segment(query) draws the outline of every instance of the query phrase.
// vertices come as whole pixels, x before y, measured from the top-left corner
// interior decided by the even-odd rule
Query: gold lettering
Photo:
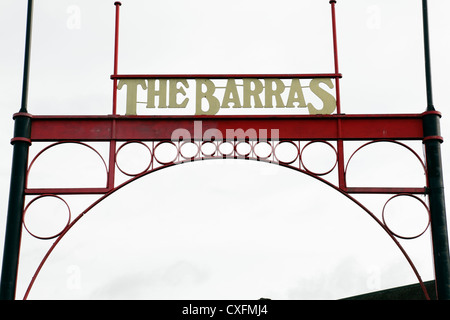
[[[224,96],[221,107],[224,108],[228,108],[230,107],[230,103],[232,104],[233,108],[240,108],[242,107],[236,85],[235,79],[228,79],[225,91]]]
[[[127,90],[126,115],[136,115],[137,103],[137,88],[139,84],[144,90],[148,88],[147,87],[145,80],[141,79],[121,79],[118,84],[117,89],[120,89],[119,90],[125,85],[127,86]]]
[[[281,79],[265,79],[265,108],[272,108],[273,106],[273,97],[275,97],[275,103],[276,107],[281,108],[285,107],[282,100],[281,95],[284,91],[285,90],[285,86]],[[272,84],[276,84],[276,88],[274,89]]]
[[[186,79],[170,79],[169,82],[169,108],[185,108],[187,105],[189,100],[190,99],[186,98],[179,104],[177,102],[177,94],[182,94],[180,95],[186,96],[186,90],[182,87],[189,88],[189,85]],[[184,86],[177,87],[178,82],[179,83],[180,83]]]
[[[259,79],[255,78],[241,78],[243,82],[242,91],[234,78],[229,78],[224,89],[223,99],[219,100],[215,95],[216,85],[212,79],[198,78],[196,82],[195,115],[215,115],[222,108],[307,108],[310,114],[332,114],[336,108],[336,99],[329,91],[335,87],[331,78],[312,78],[308,88],[317,97],[318,109],[313,103],[306,103],[301,79],[292,77],[290,86],[286,87],[282,79],[272,78]],[[118,91],[127,85],[126,98],[126,115],[137,115],[138,86],[147,91],[147,108],[186,108],[190,103],[190,98],[188,94],[189,83],[187,79],[175,78],[169,79],[120,79],[117,86]],[[263,104],[261,95],[265,95]],[[286,88],[290,90],[285,93]]]
[[[219,111],[220,105],[219,100],[215,97],[213,95],[215,91],[215,86],[213,82],[208,79],[196,79],[196,115],[215,115]],[[209,105],[207,111],[203,111],[202,107],[202,103],[203,99],[206,99]],[[206,91],[204,93],[203,89],[204,85],[206,87]]]
[[[159,79],[159,90],[156,90],[156,79],[148,79],[147,104],[147,108],[155,108],[155,100],[156,96],[159,96],[159,103],[158,108],[167,108],[166,98],[167,92],[167,80],[165,79]]]
[[[335,88],[330,78],[322,79],[316,78],[311,80],[310,84],[310,88],[312,92],[318,96],[322,100],[323,104],[322,109],[318,110],[309,102],[307,106],[310,114],[331,114],[336,108],[336,102],[335,98],[331,94],[320,87],[320,84],[323,83],[327,85],[330,89]]]
[[[287,102],[286,107],[290,108],[295,107],[295,103],[297,103],[299,108],[300,107],[305,107],[307,106],[305,100],[300,82],[300,79],[296,78],[292,80],[291,85]]]
[[[262,83],[257,79],[249,78],[244,78],[243,81],[244,94],[243,101],[244,105],[242,106],[245,108],[250,108],[251,106],[251,99],[253,96],[254,102],[254,107],[257,108],[262,108],[263,106],[259,95],[264,89],[264,87]],[[252,84],[254,85],[254,89],[252,89]]]

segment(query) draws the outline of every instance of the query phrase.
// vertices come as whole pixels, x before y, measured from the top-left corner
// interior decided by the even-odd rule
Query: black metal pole
[[[28,3],[24,66],[22,95],[22,99],[20,111],[14,115],[15,124],[14,129],[14,137],[11,142],[13,145],[13,153],[8,211],[7,216],[2,268],[0,290],[0,299],[5,300],[11,300],[15,299],[16,286],[22,227],[23,211],[24,207],[26,179],[28,162],[28,156],[30,141],[31,118],[27,110],[29,75],[29,69],[31,41],[33,1],[29,0]]]
[[[445,201],[442,166],[440,145],[443,140],[440,133],[440,113],[436,111],[433,104],[432,89],[429,37],[427,0],[422,0],[425,59],[426,85],[427,87],[427,110],[424,114],[423,118],[424,140],[427,166],[428,184],[428,191],[431,219],[431,228],[434,258],[437,298],[441,300],[450,300],[450,258],[445,205]]]

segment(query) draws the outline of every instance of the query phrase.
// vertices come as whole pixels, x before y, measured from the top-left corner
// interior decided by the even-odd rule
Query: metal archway
[[[100,194],[100,198],[69,223],[56,239],[39,266],[36,275],[58,242],[84,214],[108,196],[135,180],[157,170],[183,162],[201,159],[225,158],[229,157],[270,162],[291,168],[318,179],[344,195],[365,210],[387,233],[398,246],[416,274],[426,296],[426,290],[412,262],[390,229],[351,195],[359,193],[405,195],[424,194],[428,195],[435,264],[437,295],[439,299],[450,299],[450,265],[440,149],[442,141],[439,126],[440,113],[435,110],[432,100],[428,37],[427,0],[422,0],[423,10],[426,73],[428,106],[423,114],[380,115],[347,115],[341,113],[339,80],[343,76],[339,73],[337,50],[335,0],[330,0],[333,35],[334,59],[335,71],[329,74],[245,75],[119,75],[117,68],[119,9],[121,2],[115,2],[116,12],[116,24],[113,83],[113,112],[111,116],[36,116],[28,113],[27,104],[29,64],[33,1],[28,0],[27,36],[25,54],[23,92],[21,110],[14,115],[15,123],[14,137],[11,142],[14,146],[11,186],[1,283],[1,299],[14,299],[24,210],[26,196],[35,195],[41,197],[74,194]],[[334,80],[336,91],[336,115],[255,116],[122,116],[117,114],[117,92],[120,79],[138,80],[167,79],[330,79]],[[347,187],[344,147],[345,141],[377,141],[381,140],[397,142],[403,140],[424,142],[426,154],[426,187]],[[53,142],[57,145],[62,143],[73,142],[88,146],[88,142],[106,142],[109,147],[109,160],[103,162],[108,165],[106,186],[91,188],[27,188],[28,154],[31,142]],[[117,147],[119,142],[130,143],[135,141],[141,143],[147,142],[153,145],[149,148],[151,160],[147,168],[122,184],[116,185],[116,169],[123,171],[117,164],[117,156],[122,146]],[[336,154],[336,163],[330,170],[314,173],[302,164],[300,142],[311,143],[321,142],[333,147]],[[269,141],[284,142],[297,146],[297,157],[293,160],[281,161],[276,156],[275,144],[268,155],[252,155],[254,147],[248,152],[241,153],[237,151],[238,145],[250,142]],[[218,143],[214,152],[200,154],[205,135],[211,129],[234,146],[229,153],[220,152]],[[179,129],[183,129],[185,139],[197,143],[199,153],[185,158],[180,151],[182,142],[173,140],[173,133]],[[176,145],[178,160],[164,161],[155,157],[155,152],[161,144]],[[338,183],[332,183],[322,177],[333,170],[337,171]],[[247,134],[250,129],[257,131],[256,135]],[[227,136],[227,130],[233,130],[233,137]],[[159,162],[158,167],[153,166],[154,161]],[[297,161],[297,167],[293,165]]]
[[[28,286],[24,295],[24,299],[27,299],[36,279],[47,260],[53,251],[59,243],[82,217],[103,201],[113,194],[135,181],[157,171],[177,165],[198,161],[224,159],[222,153],[215,156],[207,155],[203,155],[189,160],[183,159],[162,164],[158,167],[152,168],[135,174],[126,181],[115,187],[95,201],[73,219],[56,236],[49,238],[42,238],[31,233],[29,234],[38,239],[55,239],[39,264]],[[228,156],[228,159],[239,159],[264,162],[282,166],[304,174],[321,182],[342,194],[358,206],[365,212],[377,223],[393,242],[397,247],[408,263],[411,269],[415,275],[426,299],[430,299],[430,296],[414,263],[403,246],[401,244],[398,239],[405,239],[404,237],[398,235],[392,231],[384,220],[380,220],[375,214],[349,193],[342,190],[319,175],[312,173],[310,170],[297,168],[288,163],[278,162],[267,160],[254,155],[252,157],[248,156],[233,156]],[[388,199],[385,205],[393,198],[399,196],[404,196],[415,197],[414,195],[406,193],[399,193]],[[429,222],[424,231],[417,235],[406,239],[413,239],[421,236],[429,228]],[[29,205],[42,196],[42,195],[34,198],[29,202]],[[48,193],[43,196],[56,196]],[[428,209],[427,205],[420,199],[424,206]],[[179,147],[178,149],[179,155],[181,154]],[[199,146],[203,143],[200,140]],[[154,159],[153,152],[151,158]]]

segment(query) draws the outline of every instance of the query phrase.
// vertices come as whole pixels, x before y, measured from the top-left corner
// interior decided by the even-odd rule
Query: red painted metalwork
[[[35,281],[46,261],[57,245],[78,221],[92,209],[112,194],[133,182],[153,172],[176,165],[185,161],[175,162],[150,170],[140,173],[121,184],[103,194],[101,197],[89,206],[82,212],[61,232],[42,259],[34,274],[24,295],[24,299],[27,299]],[[407,261],[417,278],[422,289],[426,299],[429,300],[429,295],[418,271],[413,262],[397,238],[383,222],[365,206],[359,201],[348,193],[319,176],[315,175],[303,170],[279,163],[278,165],[284,166],[304,173],[320,181],[334,189],[355,203],[369,215],[388,235],[399,249]],[[205,158],[201,158],[201,160],[212,159],[207,157]],[[255,159],[253,160],[262,161],[259,159]]]
[[[333,44],[333,54],[334,58],[335,74],[339,74],[338,53],[337,37],[336,18],[335,5],[336,1],[330,1],[331,7],[332,26]],[[336,78],[336,90],[337,114],[341,114],[340,97],[340,91],[339,78]]]
[[[113,4],[116,6],[115,31],[115,35],[114,50],[114,63],[113,76],[117,75],[118,69],[118,59],[119,37],[119,12],[120,12],[119,8],[121,5],[121,3],[117,1]],[[117,79],[113,78],[113,115],[117,114]]]
[[[64,228],[59,232],[53,235],[49,236],[39,236],[29,230],[26,225],[25,220],[23,223],[24,228],[28,231],[29,234],[38,239],[44,240],[48,240],[56,238],[61,235],[64,231],[66,229],[67,229],[71,221],[71,212],[70,207],[67,202],[62,197],[52,194],[46,194],[44,193],[37,197],[36,197],[28,203],[24,210],[24,218],[30,206],[36,201],[42,198],[49,197],[57,198],[58,199],[63,202],[68,210],[68,219],[66,224]]]
[[[114,4],[116,9],[115,14],[115,30],[114,53],[114,59],[113,76],[117,75],[118,71],[118,61],[119,39],[119,17],[121,2],[117,1]],[[108,178],[108,189],[112,188],[114,185],[115,173],[116,141],[113,134],[111,138],[110,143],[109,171]],[[113,107],[112,114],[117,116],[117,88],[118,80],[113,78]],[[115,133],[115,120],[112,123],[112,132]]]
[[[414,239],[419,237],[425,233],[429,227],[431,223],[431,218],[430,211],[426,203],[421,199],[416,196],[406,193],[403,194],[401,193],[395,195],[388,199],[383,207],[382,214],[382,219],[383,223],[389,231],[390,233],[399,238],[409,240]],[[386,222],[385,215],[385,210],[388,203],[395,198],[399,197],[402,196],[410,197],[416,200],[423,205],[427,212],[428,217],[428,221],[423,231],[418,234],[411,236],[404,236],[399,234],[395,232],[390,228]]]
[[[39,151],[36,155],[31,161],[28,168],[27,177],[32,169],[34,164],[39,157],[45,152],[62,144],[73,143],[81,145],[95,152],[102,162],[105,168],[107,176],[107,182],[105,187],[89,188],[27,188],[25,192],[29,195],[54,194],[103,194],[109,191],[113,186],[113,180],[110,184],[110,172],[113,170],[108,170],[105,160],[97,150],[89,145],[80,141],[66,141],[62,140],[64,141],[59,141],[48,146]],[[110,160],[111,161],[116,159]]]
[[[324,176],[330,173],[334,170],[338,163],[338,153],[336,149],[328,141],[324,141],[319,140],[315,141],[311,141],[307,143],[299,153],[300,161],[302,161],[303,166],[305,171],[306,171],[316,176]],[[336,157],[335,161],[333,165],[329,170],[322,172],[316,172],[309,169],[307,167],[302,160],[303,156],[303,151],[310,145],[314,143],[323,143],[329,146],[334,152],[336,156]]]
[[[306,116],[302,115],[252,116],[68,116],[32,116],[31,141],[55,141],[55,136],[59,140],[90,141],[109,141],[144,140],[148,141],[171,140],[173,131],[180,128],[188,130],[193,139],[201,139],[205,131],[212,128],[219,130],[225,138],[228,130],[244,129],[244,131],[252,128],[256,131],[266,129],[270,135],[270,129],[279,129],[279,139],[306,140],[372,140],[381,139],[404,140],[423,140],[422,114],[399,114],[397,115],[332,115]],[[202,126],[202,132],[196,132],[194,126],[196,121],[201,122]]]
[[[329,1],[331,5],[331,18],[332,26],[333,48],[333,52],[335,72],[337,74],[339,73],[338,52],[337,37],[336,16],[336,12],[335,7],[336,1]],[[339,185],[341,189],[346,189],[346,182],[344,178],[344,144],[342,139],[339,139],[337,143],[337,162],[339,174]],[[336,77],[335,81],[336,93],[336,102],[337,114],[340,115],[341,113],[340,85],[340,79]],[[342,134],[342,125],[341,120],[338,120],[338,134],[340,138]]]
[[[346,187],[345,190],[349,193],[372,194],[380,193],[389,194],[403,194],[407,193],[412,194],[426,194],[426,188],[411,188],[393,187],[389,188],[359,187]],[[375,139],[366,143],[365,143],[356,149],[351,155],[347,161],[344,172],[344,179],[346,182],[347,171],[348,173],[348,167],[353,157],[361,150],[369,145],[376,143],[385,142],[391,143],[399,145],[410,152],[419,162],[424,170],[424,174],[426,174],[426,168],[425,164],[417,153],[411,148],[405,144],[399,141],[393,140],[379,140]]]
[[[11,144],[13,144],[19,141],[29,143],[27,144],[31,145],[31,140],[27,138],[20,137],[16,137],[11,139]]]
[[[150,148],[141,141],[135,141],[131,140],[133,141],[129,141],[123,144],[117,149],[116,156],[116,164],[115,164],[119,170],[119,171],[128,176],[130,176],[132,177],[137,175],[143,172],[145,172],[151,169],[152,163],[152,162],[150,159],[148,166],[142,171],[136,174],[131,173],[127,172],[121,168],[117,160],[117,156],[121,150],[129,144],[133,143],[137,143],[144,146],[149,152],[150,156],[151,157],[155,155],[151,152]]]
[[[103,116],[73,116],[69,117],[49,116],[32,116],[31,141],[55,141],[55,137],[59,137],[58,141],[106,141],[110,143],[110,154],[107,186],[99,188],[27,188],[26,193],[30,195],[45,193],[68,194],[100,194],[113,190],[117,155],[116,146],[116,141],[169,141],[180,138],[172,136],[176,130],[181,128],[187,132],[192,140],[202,141],[206,131],[213,128],[226,140],[257,140],[262,137],[250,137],[245,135],[252,129],[256,132],[265,131],[263,139],[274,139],[286,141],[337,141],[338,173],[340,189],[351,193],[393,193],[404,192],[425,194],[426,188],[388,188],[346,187],[346,170],[343,160],[343,150],[339,148],[339,143],[345,140],[377,141],[382,140],[423,140],[422,119],[422,114],[405,114],[403,115],[367,115],[287,116],[283,115],[273,116]],[[229,131],[233,132],[233,137],[226,137]],[[276,130],[276,136],[272,136],[272,130]]]
[[[342,74],[336,73],[324,74],[323,72],[318,74],[133,74],[115,75],[111,75],[111,79],[115,80],[120,79],[232,79],[255,78],[266,78],[289,79],[296,78],[301,79],[324,78],[335,78],[337,79],[342,77]]]
[[[102,158],[107,171],[106,187],[82,188],[25,188],[26,195],[38,195],[31,203],[40,197],[72,194],[101,194],[100,198],[90,205],[69,223],[63,231],[58,234],[36,270],[24,295],[26,299],[42,267],[57,244],[82,217],[103,200],[132,182],[153,172],[175,165],[198,160],[230,158],[252,160],[273,163],[298,171],[314,178],[333,188],[359,206],[379,224],[397,246],[408,262],[422,287],[425,297],[429,297],[419,273],[407,253],[398,240],[399,236],[392,232],[386,224],[350,194],[355,193],[378,194],[395,194],[391,199],[399,195],[426,194],[426,187],[347,187],[346,178],[348,165],[354,154],[369,144],[381,141],[397,143],[407,148],[421,161],[420,157],[411,148],[396,140],[409,140],[422,141],[426,139],[443,139],[439,136],[424,137],[423,124],[423,117],[434,111],[418,114],[378,115],[341,115],[340,86],[339,81],[342,76],[339,72],[337,46],[335,1],[331,0],[334,60],[335,72],[326,74],[194,74],[118,75],[119,2],[115,2],[116,10],[115,42],[114,51],[113,96],[113,111],[111,116],[31,116],[31,142],[56,142],[43,150],[31,161],[28,172],[41,153],[62,143],[79,143],[92,148],[86,143],[99,141],[109,143],[109,158],[107,162]],[[336,86],[337,115],[221,116],[117,116],[117,80],[132,78],[136,79],[175,78],[194,79],[199,78],[218,79],[241,78],[334,78]],[[335,151],[336,160],[331,169],[324,172],[314,172],[305,167],[302,158],[302,152],[309,144],[322,142],[328,145]],[[124,171],[117,162],[117,156],[124,146],[134,142],[142,144],[149,150],[149,165],[142,171],[135,174]],[[279,159],[276,154],[277,145],[286,142],[292,144],[298,153],[292,160]],[[170,143],[176,150],[175,157],[169,161],[163,161],[154,154],[160,145]],[[353,153],[345,165],[344,150],[344,141],[360,141],[364,144]],[[256,150],[256,145],[262,141],[267,141],[271,149],[268,154],[260,155]],[[208,129],[214,129],[224,138],[212,141],[203,138]],[[184,155],[181,149],[187,143],[194,143],[197,149],[192,156]],[[130,178],[119,185],[115,184],[116,168]],[[178,129],[182,129],[189,135],[190,139],[180,141],[172,134]],[[326,180],[326,176],[337,168],[338,184]],[[238,152],[238,145],[248,143],[250,147],[249,152],[243,153]],[[249,137],[245,132],[251,129],[257,132],[264,130],[265,134]],[[208,153],[201,149],[206,143],[214,143],[214,149]],[[227,154],[219,148],[225,143],[231,143],[232,149]],[[232,130],[235,135],[227,138],[227,130]],[[124,143],[117,148],[119,142]],[[277,130],[274,135],[271,130]]]

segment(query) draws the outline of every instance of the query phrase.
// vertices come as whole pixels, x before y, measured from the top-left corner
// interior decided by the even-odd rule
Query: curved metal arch
[[[233,159],[254,160],[269,163],[276,164],[305,174],[320,181],[334,189],[346,197],[357,205],[371,217],[386,233],[397,246],[407,261],[419,282],[426,299],[430,300],[429,294],[417,269],[409,256],[396,237],[384,223],[379,219],[366,207],[359,201],[348,193],[324,179],[305,170],[300,169],[286,164],[270,161],[258,159],[237,157]],[[24,300],[26,300],[32,288],[35,281],[46,261],[57,245],[61,240],[82,217],[104,200],[119,190],[131,183],[154,172],[177,165],[184,163],[189,163],[195,161],[179,161],[167,164],[139,174],[117,186],[106,193],[90,205],[73,220],[58,236],[50,247],[38,266],[30,282],[24,295]],[[200,160],[205,160],[224,159],[222,158],[205,157]]]

